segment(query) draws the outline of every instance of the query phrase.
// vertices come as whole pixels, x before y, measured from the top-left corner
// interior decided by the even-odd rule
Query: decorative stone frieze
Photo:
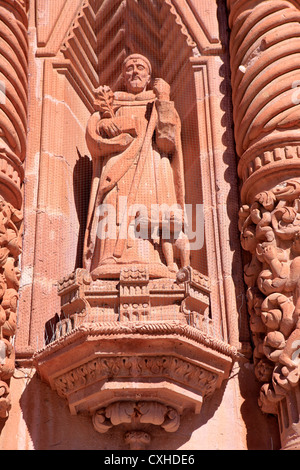
[[[254,347],[253,357],[256,376],[262,384],[259,402],[263,411],[278,414],[283,448],[300,448],[299,407],[300,390],[299,385],[300,342],[299,240],[300,195],[299,112],[298,80],[299,74],[299,7],[292,1],[259,2],[235,0],[228,0],[231,33],[230,46],[236,147],[239,158],[239,174],[243,184],[241,190],[242,206],[240,212],[241,243],[247,254],[244,274]]]

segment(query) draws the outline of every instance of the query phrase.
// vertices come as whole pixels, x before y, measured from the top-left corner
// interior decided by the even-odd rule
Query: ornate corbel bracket
[[[176,432],[180,424],[180,419],[188,409],[199,415],[204,399],[215,392],[229,375],[233,363],[239,355],[234,348],[203,331],[200,321],[197,328],[181,304],[187,305],[200,316],[207,315],[209,304],[209,290],[206,278],[190,269],[180,273],[179,279],[150,279],[146,270],[141,268],[122,270],[119,281],[100,280],[92,282],[85,270],[78,270],[58,284],[62,303],[63,316],[52,342],[36,354],[34,359],[39,375],[62,397],[67,400],[71,414],[85,413],[91,416],[96,430],[102,434],[115,426],[122,426],[128,444],[133,448],[139,448],[149,442],[152,427],[157,426],[168,432]],[[143,312],[138,309],[142,304]]]
[[[106,408],[97,410],[92,417],[93,424],[96,431],[103,434],[113,427],[125,423],[136,428],[136,430],[127,431],[124,436],[125,443],[129,445],[132,450],[141,450],[150,444],[151,436],[148,432],[139,430],[148,425],[159,426],[167,432],[173,433],[177,431],[180,425],[180,416],[177,410],[158,402],[145,401],[143,402],[125,401],[123,402],[115,402]]]

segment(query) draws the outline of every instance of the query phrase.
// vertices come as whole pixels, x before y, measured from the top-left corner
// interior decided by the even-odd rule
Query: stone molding
[[[127,356],[117,357],[110,357],[110,356],[98,358],[78,367],[63,375],[55,379],[54,386],[57,392],[60,396],[65,397],[71,392],[101,378],[117,378],[126,376],[131,377],[141,376],[154,378],[156,376],[161,376],[181,382],[188,381],[192,381],[194,387],[198,388],[204,396],[210,396],[215,390],[217,384],[218,376],[215,374],[184,360],[169,356],[152,356],[135,357]]]
[[[67,400],[71,413],[90,413],[97,431],[104,432],[114,425],[131,423],[139,408],[136,403],[146,402],[143,407],[159,410],[159,420],[157,414],[142,418],[136,423],[138,431],[146,431],[140,427],[144,424],[161,425],[166,430],[176,432],[180,422],[179,416],[188,408],[199,414],[204,399],[214,393],[228,376],[233,362],[242,358],[236,348],[203,331],[203,319],[208,320],[207,309],[209,302],[209,282],[205,276],[190,268],[182,268],[177,275],[177,279],[150,279],[148,271],[143,267],[122,268],[119,280],[92,280],[87,270],[79,269],[59,282],[59,292],[62,302],[62,320],[50,343],[35,354],[33,360],[39,374],[59,395]],[[147,300],[147,306],[144,310],[143,321],[131,321],[126,313],[130,304],[137,315],[139,307]],[[108,420],[111,409],[132,409],[125,419]],[[167,319],[159,320],[162,314],[160,304],[163,297]],[[177,312],[178,320],[172,319],[172,313]],[[197,329],[194,322],[196,318],[200,319]],[[108,321],[109,316],[119,321]],[[103,305],[99,314],[99,305]]]
[[[119,322],[93,323],[83,323],[76,328],[66,333],[58,339],[52,342],[46,347],[36,352],[34,357],[46,358],[53,353],[58,351],[74,341],[78,341],[87,336],[91,337],[98,336],[109,336],[113,334],[122,336],[124,334],[134,334],[143,336],[150,335],[154,337],[158,337],[170,334],[185,338],[199,344],[217,351],[235,360],[242,357],[236,348],[195,328],[176,320],[165,322],[125,322],[123,323]]]

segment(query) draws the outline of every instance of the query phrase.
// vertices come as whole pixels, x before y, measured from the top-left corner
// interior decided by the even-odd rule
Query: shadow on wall
[[[74,198],[77,214],[79,225],[79,229],[76,260],[74,270],[78,268],[82,267],[83,248],[86,225],[88,210],[90,195],[93,166],[92,161],[87,155],[82,156],[77,148],[78,159],[75,165],[73,175],[73,184]]]
[[[237,171],[238,159],[235,148],[233,117],[231,79],[229,47],[230,32],[227,19],[228,15],[225,2],[218,0],[218,10],[219,34],[224,53],[222,57],[223,64],[220,68],[219,73],[222,80],[220,87],[220,91],[222,98],[220,105],[222,113],[220,129],[223,129],[222,142],[225,148],[223,155],[223,161],[226,166],[224,173],[224,180],[230,189],[229,189],[226,202],[227,216],[229,221],[228,236],[229,249],[232,254],[232,260],[231,275],[235,288],[236,310],[239,314],[239,340],[243,343],[250,343],[250,333],[246,302],[246,291],[243,279],[243,258],[238,225],[238,217],[240,206],[240,196],[239,181]]]
[[[241,409],[241,414],[247,430],[247,446],[249,450],[280,450],[281,446],[279,430],[277,417],[275,416],[262,413],[258,405],[259,392],[261,387],[261,385],[255,377],[253,364],[248,363],[241,367],[239,374],[239,381],[240,393],[244,400]]]
[[[241,367],[237,374],[233,374],[211,397],[204,400],[200,415],[196,415],[192,412],[185,412],[181,419],[181,426],[176,433],[168,433],[158,427],[150,426],[146,430],[152,435],[152,441],[147,450],[280,450],[280,442],[276,417],[262,414],[257,404],[257,400],[259,385],[254,379],[254,375],[250,365]],[[32,443],[29,450],[129,450],[124,441],[124,435],[130,429],[126,426],[118,426],[104,434],[100,434],[94,430],[90,416],[85,415],[71,416],[66,400],[59,396],[35,374],[28,383],[20,399],[20,405],[25,423]],[[237,395],[234,391],[238,386],[237,381],[239,381],[242,394],[242,400],[235,399]],[[238,425],[237,419],[241,419],[243,426]],[[240,410],[236,407],[243,401]],[[243,445],[245,449],[238,448]]]

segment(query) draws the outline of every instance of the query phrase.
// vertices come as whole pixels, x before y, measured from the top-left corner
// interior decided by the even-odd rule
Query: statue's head
[[[147,87],[151,80],[152,68],[150,63],[147,58],[140,54],[132,54],[124,60],[123,67],[122,71],[126,89],[129,93],[137,94],[145,91]]]

